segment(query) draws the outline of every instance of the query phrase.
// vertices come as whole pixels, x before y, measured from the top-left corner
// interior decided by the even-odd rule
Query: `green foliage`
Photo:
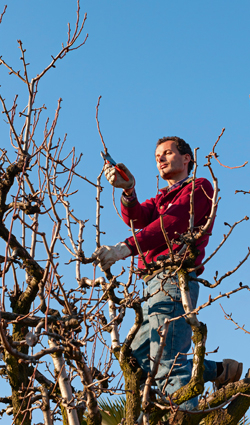
[[[102,417],[102,425],[118,425],[125,416],[126,399],[123,397],[119,397],[115,399],[112,399],[112,401],[108,398],[105,400],[100,398],[98,401],[99,406]],[[249,421],[247,416],[244,416],[238,423],[237,425],[250,425],[250,421]],[[164,417],[162,419],[164,422]],[[209,387],[208,390],[209,392]],[[212,392],[211,390],[210,393]]]
[[[100,409],[100,410],[102,417],[102,424],[105,425],[118,425],[125,416],[125,411],[126,401],[124,397],[119,397],[111,401],[109,398],[105,399],[99,399],[98,402]]]

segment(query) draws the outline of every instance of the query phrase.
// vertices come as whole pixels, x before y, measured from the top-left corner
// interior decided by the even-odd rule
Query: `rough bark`
[[[126,411],[125,425],[133,425],[138,420],[140,413],[141,406],[140,389],[140,380],[142,372],[136,361],[131,354],[131,350],[124,346],[120,349],[116,349],[115,354],[116,357],[119,361],[120,366],[123,373],[124,378],[125,382],[126,400],[126,406],[125,413]],[[121,356],[120,350],[122,351],[122,355]]]

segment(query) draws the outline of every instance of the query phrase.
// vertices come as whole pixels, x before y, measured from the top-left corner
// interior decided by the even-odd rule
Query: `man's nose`
[[[164,160],[164,155],[163,154],[158,157],[158,162],[163,162]]]

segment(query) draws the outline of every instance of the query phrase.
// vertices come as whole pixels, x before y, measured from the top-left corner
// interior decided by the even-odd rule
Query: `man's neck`
[[[183,176],[185,177],[180,178],[167,180],[167,181],[169,188],[172,186],[177,184],[183,181],[185,181],[188,177],[188,175]]]

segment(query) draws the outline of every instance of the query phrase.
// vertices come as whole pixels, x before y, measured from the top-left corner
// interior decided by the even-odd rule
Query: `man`
[[[168,186],[160,190],[160,194],[140,204],[137,199],[135,189],[135,179],[128,169],[122,164],[118,164],[126,173],[130,181],[125,181],[110,163],[105,165],[105,175],[110,184],[123,189],[121,201],[121,209],[124,222],[129,225],[132,218],[135,228],[142,229],[136,236],[142,251],[145,255],[147,262],[156,261],[159,256],[168,255],[168,248],[160,224],[160,215],[162,215],[164,226],[169,238],[173,243],[173,250],[176,254],[181,248],[179,236],[188,230],[190,215],[190,196],[192,189],[192,178],[188,177],[193,167],[193,155],[190,147],[184,140],[177,137],[165,137],[157,141],[155,153],[156,162],[161,178],[167,182]],[[133,354],[142,368],[144,381],[151,368],[153,360],[157,352],[159,341],[158,328],[164,324],[164,320],[180,316],[184,313],[181,301],[181,296],[177,277],[167,277],[167,270],[155,270],[152,275],[144,276],[147,286],[146,293],[153,294],[163,286],[164,290],[149,298],[143,307],[143,323],[132,345]],[[180,354],[169,378],[165,391],[170,394],[189,382],[192,369],[192,360],[184,354],[190,351],[191,341],[191,328],[183,318],[170,323],[165,346],[156,378],[157,386],[162,390],[176,355]],[[226,359],[221,363],[205,360],[204,382],[213,381],[218,388],[228,383],[238,380],[242,372],[242,364],[230,359]],[[210,213],[213,193],[212,187],[208,180],[199,177],[195,182],[194,199],[194,229],[198,229],[206,223]],[[138,254],[134,238],[132,237],[114,246],[103,246],[94,252],[102,270],[106,270],[119,259]],[[199,267],[205,254],[205,248],[208,242],[209,234],[205,234],[197,242],[198,254],[194,265]],[[198,283],[191,278],[197,275],[194,272],[189,275],[189,290],[194,309],[197,302],[199,288]],[[184,403],[187,409],[193,408],[197,403],[195,399]],[[203,266],[197,269],[198,276],[203,272]],[[139,257],[139,268],[144,268],[143,263]],[[208,232],[211,233],[212,223]]]

